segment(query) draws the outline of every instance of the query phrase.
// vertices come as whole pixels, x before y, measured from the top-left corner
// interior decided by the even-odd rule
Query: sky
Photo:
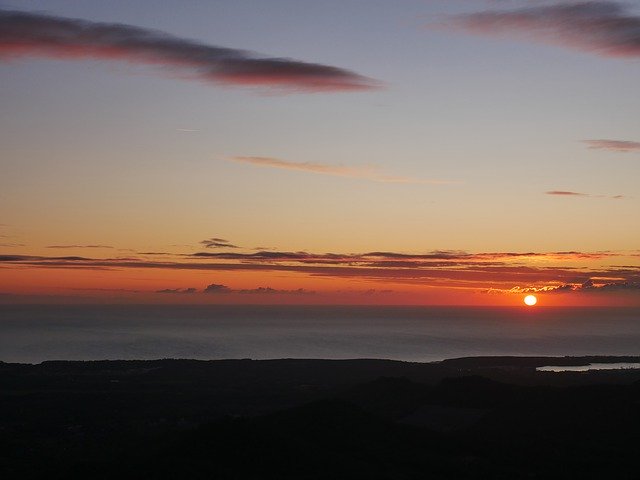
[[[640,2],[499,0],[437,1],[418,0],[122,1],[0,0],[0,303],[60,302],[481,305],[520,305],[525,294],[536,293],[540,305],[640,305],[640,94]]]

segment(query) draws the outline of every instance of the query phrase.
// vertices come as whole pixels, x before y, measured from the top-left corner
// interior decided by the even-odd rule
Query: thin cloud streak
[[[593,293],[616,292],[631,292],[640,291],[640,281],[630,281],[620,280],[612,282],[604,282],[597,279],[590,278],[581,283],[567,283],[559,285],[550,285],[539,287],[514,287],[508,290],[491,290],[486,293],[513,293],[517,294],[538,293],[552,293],[556,294],[577,293]]]
[[[640,57],[640,17],[629,13],[625,4],[612,1],[592,1],[594,2],[563,3],[510,10],[488,11],[452,16],[447,26],[466,30],[471,33],[485,35],[511,34],[528,37],[540,42],[588,52],[599,56],[635,58]]]
[[[394,176],[387,175],[380,173],[377,169],[372,167],[364,168],[337,166],[327,164],[307,162],[293,162],[271,157],[249,156],[236,156],[229,159],[235,162],[250,164],[255,166],[298,171],[334,176],[362,179],[376,182],[387,183],[426,184],[431,184],[440,185],[458,183],[449,181],[416,179],[408,177]]]
[[[640,281],[640,270],[636,267],[603,267],[595,263],[591,266],[585,265],[585,261],[617,256],[624,257],[624,253],[600,252],[578,252],[522,253],[513,252],[474,254],[452,253],[451,258],[443,259],[443,252],[415,256],[415,258],[400,257],[390,252],[373,252],[369,254],[318,254],[283,252],[264,252],[272,255],[238,254],[214,254],[217,262],[203,262],[207,257],[196,257],[190,261],[176,262],[151,261],[142,259],[91,259],[83,257],[44,257],[21,255],[0,255],[0,260],[5,268],[16,267],[113,270],[146,269],[243,272],[241,271],[297,273],[320,277],[392,282],[425,286],[442,285],[469,288],[491,287],[500,288],[509,288],[513,285],[553,285],[582,283],[591,278],[615,278],[622,282],[634,284]],[[542,259],[557,262],[559,258],[572,259],[575,263],[563,266],[539,264]],[[224,286],[217,287],[213,283],[209,292],[225,293]],[[532,256],[537,262],[532,265],[522,256]]]
[[[213,238],[206,239],[201,241],[200,244],[207,248],[230,248],[234,249],[241,248],[238,246],[230,243],[228,240],[220,238],[212,237]]]
[[[51,245],[44,247],[50,249],[113,249],[113,246],[95,244],[97,245]]]
[[[551,191],[544,192],[548,195],[567,196],[580,196],[587,197],[590,195],[583,193],[571,191],[553,190]]]
[[[195,41],[169,35],[163,32],[121,24],[101,23],[20,11],[0,10],[0,58],[39,57],[82,60],[83,59],[118,60],[138,64],[161,66],[177,72],[179,77],[220,84],[269,88],[290,92],[329,92],[366,90],[380,86],[372,80],[342,68],[282,58],[267,58],[245,51],[209,45]]]
[[[175,289],[167,289],[157,290],[156,293],[167,294],[192,294],[197,293],[197,289],[195,288],[177,288]]]
[[[595,140],[584,140],[583,143],[587,144],[589,149],[604,150],[626,153],[631,152],[640,152],[640,142],[603,139],[597,139]]]
[[[618,199],[616,200],[627,198],[623,195],[596,195],[579,192],[559,190],[553,190],[545,192],[546,195],[558,196],[575,197],[584,197],[599,198]]]
[[[219,284],[209,284],[202,292],[206,294],[221,294],[264,295],[313,295],[317,292],[301,288],[292,290],[275,289],[270,287],[260,287],[249,289],[233,289],[225,285]]]

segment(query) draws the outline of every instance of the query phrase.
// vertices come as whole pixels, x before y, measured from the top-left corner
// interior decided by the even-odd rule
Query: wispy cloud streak
[[[640,56],[640,16],[630,14],[624,4],[612,1],[590,1],[592,2],[563,3],[504,11],[488,11],[453,16],[448,25],[473,33],[486,35],[507,34],[523,35],[538,41],[589,52],[600,56],[636,58]]]
[[[270,287],[260,287],[249,289],[233,289],[225,285],[219,284],[209,284],[203,291],[203,293],[210,294],[238,294],[247,295],[245,294],[254,295],[312,295],[317,292],[314,291],[301,288],[292,290],[275,289]]]
[[[578,192],[570,191],[557,190],[554,190],[545,192],[547,195],[566,196],[590,196],[587,194]]]
[[[227,253],[203,252],[193,254],[191,258],[180,261],[155,261],[137,258],[92,259],[84,257],[52,257],[0,254],[0,267],[15,268],[106,269],[112,270],[145,269],[240,272],[244,271],[297,273],[313,276],[391,282],[428,286],[440,285],[455,286],[467,288],[492,287],[508,289],[514,285],[547,286],[582,283],[591,278],[614,279],[618,283],[634,284],[640,281],[640,268],[636,266],[602,266],[602,261],[633,256],[629,253],[603,252],[508,252],[472,253],[439,251],[416,255],[391,252],[373,252],[361,254],[315,254],[304,252],[287,252]],[[224,285],[217,287],[213,283],[209,293],[225,293]]]
[[[233,161],[263,167],[300,171],[311,173],[343,177],[363,179],[376,182],[389,183],[430,184],[451,184],[456,182],[441,180],[437,180],[417,179],[409,177],[386,175],[380,172],[375,167],[354,167],[338,166],[320,163],[306,162],[293,162],[271,157],[249,156],[236,156],[229,159]]]
[[[190,294],[197,293],[197,289],[195,288],[177,288],[175,289],[167,289],[157,290],[156,293],[169,294]]]
[[[625,153],[630,152],[640,152],[640,142],[603,139],[598,139],[596,140],[584,140],[583,143],[587,144],[589,149],[605,150]]]
[[[81,245],[74,244],[70,245],[52,245],[46,246],[46,248],[53,249],[113,249],[113,246],[96,244],[94,245]]]
[[[596,195],[573,191],[555,190],[545,192],[545,194],[554,196],[577,197],[584,197],[601,198],[618,199],[622,199],[626,197],[623,195]]]
[[[300,91],[309,92],[366,90],[377,87],[377,83],[365,77],[341,68],[283,58],[267,58],[245,51],[209,45],[160,32],[122,24],[99,23],[27,12],[0,10],[0,57],[43,57],[69,59],[121,60],[136,64],[154,65],[171,68],[184,77],[221,84],[275,88],[286,91]]]
[[[617,292],[640,292],[640,281],[627,281],[623,279],[615,281],[602,281],[590,278],[581,283],[567,283],[559,285],[551,285],[539,287],[514,287],[503,293],[514,293],[518,294],[533,293],[554,293],[558,294],[571,293],[594,293]],[[495,293],[501,292],[496,290]]]
[[[207,248],[230,248],[234,249],[239,248],[237,245],[231,244],[228,240],[220,238],[212,237],[213,238],[206,239],[200,242],[200,244]]]

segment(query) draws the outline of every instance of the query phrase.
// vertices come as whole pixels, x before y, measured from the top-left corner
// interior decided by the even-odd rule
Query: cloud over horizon
[[[210,294],[249,294],[272,295],[312,295],[316,293],[315,291],[307,290],[302,288],[291,290],[286,290],[274,289],[270,287],[259,287],[251,289],[233,289],[225,285],[219,284],[209,284],[203,291],[203,293]]]
[[[490,35],[511,34],[522,37],[527,37],[539,42],[587,52],[606,57],[617,57],[636,58],[640,57],[640,17],[629,12],[626,4],[613,1],[589,1],[591,2],[561,3],[528,7],[512,10],[487,11],[451,16],[447,26],[464,30],[472,34]]]
[[[518,294],[535,293],[555,293],[559,294],[572,293],[590,293],[613,292],[619,292],[640,291],[640,281],[628,281],[624,280],[610,281],[603,281],[599,279],[590,278],[581,283],[565,283],[560,285],[556,285],[539,287],[514,287],[503,293],[514,293]]]
[[[175,261],[157,261],[138,258],[93,259],[84,257],[49,257],[22,255],[0,255],[0,262],[5,269],[20,268],[89,269],[118,272],[134,269],[148,269],[172,271],[229,272],[259,272],[267,278],[271,275],[290,273],[315,277],[402,284],[427,287],[447,287],[471,289],[494,288],[507,291],[514,285],[524,285],[528,288],[555,287],[564,284],[580,284],[589,279],[610,279],[606,282],[634,284],[640,282],[640,265],[615,266],[610,264],[618,258],[634,258],[635,252],[589,252],[569,251],[547,252],[500,252],[470,253],[458,251],[437,251],[421,254],[409,254],[379,251],[359,254],[349,254],[294,252],[266,252],[246,253],[224,252],[200,252],[192,254],[187,260],[177,254]],[[213,283],[205,289],[206,293],[268,294],[273,293],[305,293],[298,290],[272,292],[270,287],[234,290],[225,285]],[[165,289],[162,293],[180,293],[181,289]]]
[[[175,289],[165,289],[157,290],[156,293],[171,294],[190,294],[197,293],[197,289],[195,288],[177,288]]]
[[[345,69],[321,64],[309,63],[285,58],[265,57],[246,51],[209,45],[157,31],[128,25],[112,23],[102,23],[21,11],[0,10],[0,58],[40,57],[66,59],[120,60],[131,63],[165,67],[177,72],[183,78],[228,85],[273,88],[288,92],[330,92],[365,90],[380,87],[377,82]]]

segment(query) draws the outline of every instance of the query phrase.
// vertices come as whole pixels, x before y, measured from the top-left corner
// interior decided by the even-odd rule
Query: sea
[[[0,305],[0,362],[38,363],[49,360],[155,359],[166,358],[211,359],[261,359],[306,358],[339,359],[374,358],[424,362],[471,356],[508,355],[532,356],[640,355],[640,308],[503,307],[268,306],[66,305]]]

